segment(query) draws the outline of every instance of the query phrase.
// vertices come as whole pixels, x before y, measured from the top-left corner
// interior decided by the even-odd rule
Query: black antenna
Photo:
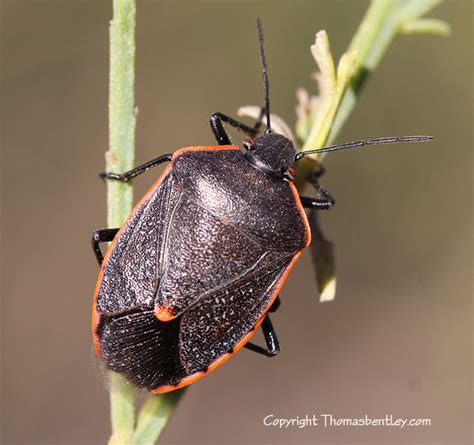
[[[297,153],[295,158],[295,162],[299,160],[305,156],[309,154],[314,154],[331,152],[339,150],[347,149],[356,148],[368,145],[374,145],[387,144],[407,142],[425,142],[433,140],[433,136],[405,136],[401,137],[387,137],[365,140],[356,141],[342,144],[333,145],[319,149],[315,150],[306,151],[302,151]]]
[[[260,50],[260,56],[262,67],[262,72],[264,91],[264,109],[266,117],[267,123],[267,128],[264,133],[266,134],[271,132],[270,115],[269,91],[269,87],[266,60],[265,55],[264,44],[263,29],[261,21],[258,17],[257,20],[257,30],[259,42]]]

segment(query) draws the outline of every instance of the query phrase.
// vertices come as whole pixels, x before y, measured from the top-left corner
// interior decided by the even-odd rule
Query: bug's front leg
[[[303,207],[312,209],[323,210],[329,209],[333,207],[335,203],[335,201],[331,194],[323,187],[319,183],[318,178],[324,173],[323,169],[309,175],[308,181],[315,189],[319,193],[319,197],[314,197],[300,196],[301,204],[302,202]]]
[[[262,108],[259,118],[253,128],[246,125],[220,112],[216,112],[211,115],[210,122],[211,128],[217,141],[219,145],[230,145],[231,141],[229,136],[225,130],[223,123],[228,125],[241,131],[252,138],[256,137],[258,133],[261,126],[264,113],[264,109]]]
[[[269,315],[266,316],[261,326],[262,332],[264,336],[266,347],[263,347],[250,342],[245,345],[245,348],[268,357],[273,357],[277,355],[280,351],[280,347],[277,335],[271,322]]]
[[[165,162],[170,162],[172,159],[172,154],[167,153],[138,166],[133,169],[121,174],[117,173],[110,172],[104,173],[100,173],[99,176],[104,179],[116,180],[123,182],[127,182],[150,169],[155,167]]]
[[[103,261],[103,255],[99,245],[102,243],[107,242],[113,241],[117,233],[121,229],[117,228],[111,229],[102,229],[94,231],[92,235],[91,242],[91,246],[99,266],[101,266]]]

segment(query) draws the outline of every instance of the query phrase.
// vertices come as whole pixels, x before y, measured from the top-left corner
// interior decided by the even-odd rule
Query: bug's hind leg
[[[211,128],[217,141],[219,145],[230,145],[231,141],[229,136],[226,131],[223,124],[227,124],[241,131],[252,138],[257,136],[258,133],[261,126],[264,113],[264,109],[262,108],[260,115],[254,127],[250,127],[226,115],[219,112],[216,112],[211,115],[210,122]]]
[[[99,266],[101,266],[103,261],[103,255],[99,245],[102,243],[112,241],[119,230],[119,228],[114,228],[112,229],[102,229],[94,231],[92,235],[91,242],[91,246]]]
[[[301,204],[306,208],[321,210],[329,209],[333,207],[335,203],[335,201],[331,194],[323,187],[319,183],[318,179],[324,172],[323,168],[322,170],[317,171],[309,176],[308,181],[315,189],[319,193],[319,197],[314,197],[300,196]]]
[[[278,339],[275,331],[270,319],[269,315],[267,315],[264,320],[261,326],[262,332],[263,333],[266,345],[266,348],[255,344],[250,342],[245,345],[245,348],[263,355],[267,357],[273,357],[277,355],[280,351],[280,347]]]
[[[99,175],[102,179],[106,179],[115,180],[123,182],[127,182],[150,169],[155,167],[165,162],[170,162],[172,159],[172,154],[167,153],[138,166],[133,169],[121,174],[109,172],[105,173],[100,173]]]

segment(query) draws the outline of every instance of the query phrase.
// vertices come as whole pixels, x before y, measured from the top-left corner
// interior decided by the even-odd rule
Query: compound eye
[[[255,148],[255,140],[252,138],[247,138],[243,140],[243,145],[246,150],[254,150]]]

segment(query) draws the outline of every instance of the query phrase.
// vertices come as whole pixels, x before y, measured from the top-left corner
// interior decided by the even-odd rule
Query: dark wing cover
[[[153,310],[137,310],[130,313],[113,317],[103,316],[99,325],[101,344],[101,356],[109,369],[124,374],[135,386],[151,390],[162,385],[176,385],[187,373],[182,365],[179,355],[179,318],[168,322],[161,322],[156,318]]]
[[[158,307],[167,309],[176,317],[206,295],[227,285],[231,285],[240,277],[259,266],[267,254],[267,250],[232,226],[218,218],[196,203],[194,198],[184,193],[175,208],[170,223],[167,245],[164,250],[163,267],[164,271],[158,288],[155,302]]]
[[[160,180],[138,205],[116,239],[105,263],[102,280],[97,294],[96,311],[101,315],[95,332],[99,341],[100,356],[108,368],[123,374],[136,386],[150,389],[165,384],[176,384],[185,373],[179,357],[179,319],[164,323],[159,321],[154,315],[154,302],[156,290],[162,273],[163,250],[172,213],[180,198],[181,192],[174,182],[170,171]]]
[[[202,298],[197,305],[185,312],[181,319],[180,326],[180,352],[181,362],[188,374],[204,370],[216,360],[224,354],[231,351],[234,347],[247,333],[251,331],[265,313],[274,297],[281,280],[294,257],[272,251],[265,258],[258,267],[232,283]]]
[[[198,304],[184,312],[184,314],[168,322],[160,322],[155,316],[152,310],[138,311],[114,317],[103,316],[100,329],[101,353],[109,368],[126,376],[134,385],[152,390],[167,385],[177,385],[184,378],[197,372],[204,371],[221,356],[231,351],[234,347],[255,325],[265,313],[292,259],[280,253],[272,252],[261,262],[261,267],[240,278],[233,283],[205,296]]]
[[[173,183],[172,176],[168,171],[166,175],[136,208],[115,241],[105,265],[102,280],[98,291],[96,309],[100,313],[104,313],[110,315],[122,313],[138,308],[153,308],[156,289],[158,285],[161,273],[160,258],[163,243],[166,235],[171,213],[181,193]]]

